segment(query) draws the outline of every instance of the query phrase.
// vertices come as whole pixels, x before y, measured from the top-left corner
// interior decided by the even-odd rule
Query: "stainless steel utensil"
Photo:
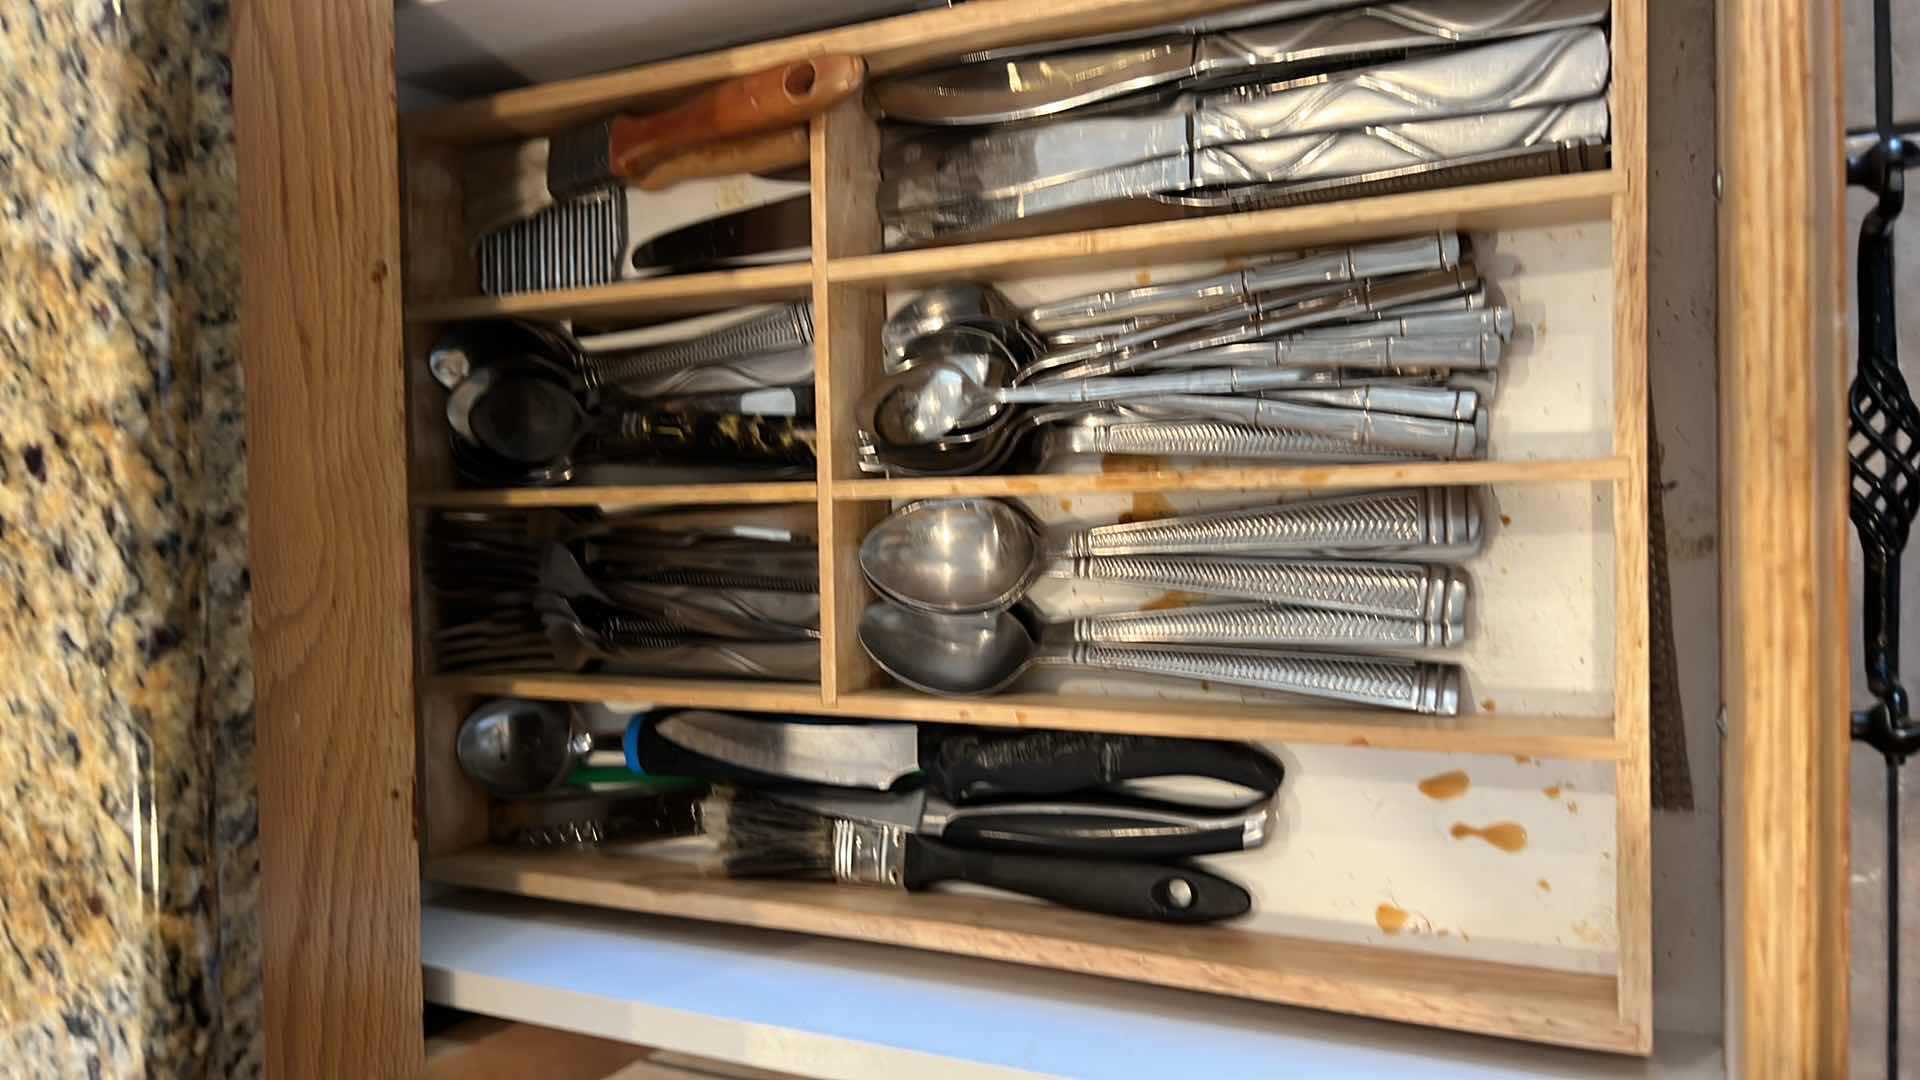
[[[1606,17],[1607,0],[1402,0],[1396,3],[1357,7],[1309,18],[1256,25],[1202,35],[1150,38],[1112,47],[1048,53],[1017,59],[963,64],[875,82],[869,96],[887,118],[922,124],[975,125],[1034,119],[1160,85],[1203,77],[1276,78],[1338,66],[1343,60],[1519,35],[1599,22]]]
[[[563,704],[499,698],[481,705],[464,720],[456,736],[455,755],[464,773],[488,793],[500,798],[524,798],[556,788],[594,750],[593,736],[576,724],[571,710]]]
[[[590,388],[637,383],[688,368],[725,362],[743,356],[787,352],[811,345],[813,338],[812,307],[808,300],[781,305],[762,316],[686,341],[623,354],[589,353],[584,357],[581,374]]]
[[[1464,626],[1470,597],[1468,578],[1454,567],[1417,563],[1189,555],[1082,556],[1054,561],[1044,567],[1043,575],[1292,607],[1308,607],[1417,621],[1436,626]]]
[[[952,697],[986,696],[1006,688],[1034,665],[1057,664],[1196,680],[1432,714],[1453,715],[1458,709],[1460,674],[1454,665],[1339,653],[1137,645],[1039,644],[1014,614],[939,615],[913,611],[883,602],[869,606],[860,621],[860,642],[874,662],[900,682],[925,692]]]
[[[1359,650],[1384,649],[1452,648],[1463,644],[1467,633],[1465,621],[1452,621],[1450,611],[1439,618],[1414,619],[1264,603],[1197,605],[1183,608],[1106,614],[1072,619],[1068,628],[1074,642],[1110,644],[1161,644],[1336,648]]]
[[[1414,337],[1313,336],[1316,331],[1306,331],[1281,338],[1224,345],[1184,353],[1164,354],[1149,359],[1138,366],[1147,369],[1240,367],[1295,369],[1304,367],[1358,371],[1409,369],[1486,371],[1497,369],[1504,354],[1504,342],[1497,334],[1487,333],[1472,336]]]

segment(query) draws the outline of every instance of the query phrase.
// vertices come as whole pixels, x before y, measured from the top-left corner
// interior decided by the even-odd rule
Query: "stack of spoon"
[[[1445,716],[1457,712],[1461,677],[1458,667],[1394,653],[1458,647],[1466,638],[1470,583],[1458,564],[1478,553],[1484,541],[1479,497],[1473,489],[1428,487],[1349,494],[1154,521],[1093,527],[1049,543],[1022,507],[996,499],[936,498],[902,505],[867,534],[860,551],[861,570],[882,599],[865,609],[858,635],[874,662],[901,683],[926,692],[959,698],[1003,691],[1034,665],[1059,664],[1188,679]],[[1196,607],[1091,616],[1046,628],[1022,598],[1041,575],[1189,592],[1209,599]]]
[[[1040,454],[1131,454],[1319,463],[1485,457],[1495,373],[1513,329],[1512,311],[1491,301],[1457,234],[1443,232],[1322,252],[1269,256],[1244,267],[1200,278],[1080,296],[1023,310],[989,284],[953,283],[932,287],[895,312],[882,330],[883,375],[857,403],[860,464],[868,472],[900,476],[968,475],[1007,469],[1030,434],[1044,432]]]

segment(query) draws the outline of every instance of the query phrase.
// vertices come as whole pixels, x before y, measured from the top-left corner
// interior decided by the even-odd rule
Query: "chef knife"
[[[1404,0],[1194,36],[1182,35],[1145,39],[1105,48],[1056,52],[1013,60],[963,64],[880,81],[869,96],[888,119],[935,125],[973,125],[1009,122],[1051,115],[1160,85],[1202,78],[1286,78],[1414,51],[1598,23],[1606,17],[1608,0]]]
[[[805,258],[811,243],[811,197],[802,195],[699,222],[659,235],[634,249],[630,257],[634,269],[653,267],[687,268],[751,256],[769,260],[782,257]]]
[[[898,794],[837,788],[783,787],[767,791],[771,798],[827,816],[899,828],[965,848],[1090,857],[1165,860],[1246,850],[1263,845],[1271,832],[1272,805],[1269,799],[1229,811],[1207,811],[1141,799],[1115,799],[1001,803],[959,807],[923,789]]]
[[[964,735],[930,739],[926,754],[918,725],[902,723],[840,724],[745,716],[708,710],[687,710],[652,719],[637,717],[629,729],[645,727],[667,742],[711,760],[754,771],[754,776],[883,790],[922,770],[931,792],[956,804],[1007,796],[1050,796],[1150,779],[1198,777],[1220,782],[1256,799],[1273,795],[1285,774],[1279,761],[1247,744],[1220,741],[1065,732],[1035,732],[1001,736]]]

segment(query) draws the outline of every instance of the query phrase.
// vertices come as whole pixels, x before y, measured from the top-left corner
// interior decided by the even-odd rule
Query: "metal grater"
[[[527,219],[483,236],[477,248],[481,291],[488,295],[591,287],[611,283],[620,277],[619,263],[628,244],[627,202],[619,189],[610,188],[598,194],[557,204]]]

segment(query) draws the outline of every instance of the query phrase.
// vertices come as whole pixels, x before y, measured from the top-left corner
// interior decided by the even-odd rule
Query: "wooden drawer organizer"
[[[1477,1032],[1629,1053],[1647,1053],[1652,1035],[1648,774],[1644,0],[1615,0],[1613,19],[1612,171],[1222,217],[1185,220],[882,254],[874,208],[876,125],[855,102],[812,125],[813,261],[503,298],[478,297],[459,235],[459,158],[469,144],[554,131],[615,109],[662,103],[715,79],[830,50],[863,53],[877,76],[971,49],[1144,25],[1231,5],[1217,0],[1063,0],[1043,5],[984,1],[512,93],[410,117],[403,133],[411,495],[417,525],[432,508],[798,504],[817,512],[823,597],[823,673],[820,686],[571,676],[419,675],[422,852],[429,880],[603,906],[925,948]],[[1247,928],[1166,929],[971,894],[913,896],[821,884],[709,880],[650,859],[517,852],[484,847],[485,801],[453,765],[452,732],[468,707],[491,694],[1258,740],[1397,767],[1450,753],[1564,762],[1611,781],[1611,845],[1572,851],[1601,869],[1610,954],[1599,970],[1462,955],[1435,941],[1330,940]],[[865,530],[898,499],[950,493],[1049,499],[1235,493],[1241,498],[1405,484],[1493,484],[1495,492],[1563,491],[1574,539],[1596,553],[1588,649],[1565,659],[1608,675],[1586,710],[1548,707],[1528,715],[1474,706],[1453,720],[1349,709],[1029,693],[958,703],[892,688],[860,651],[853,630],[869,595],[852,557]],[[852,461],[851,406],[874,371],[887,290],[959,276],[1018,284],[1065,273],[1125,271],[1432,230],[1587,236],[1595,289],[1553,299],[1556,322],[1570,309],[1596,330],[1595,381],[1567,385],[1593,428],[1544,449],[1529,442],[1485,461],[1316,467],[1171,469],[928,480],[865,479]],[[817,482],[456,491],[444,454],[440,398],[423,358],[439,324],[485,315],[642,321],[806,295],[816,304],[821,466]],[[417,641],[427,639],[426,607],[416,599]],[[1539,352],[1515,364],[1552,362]]]

